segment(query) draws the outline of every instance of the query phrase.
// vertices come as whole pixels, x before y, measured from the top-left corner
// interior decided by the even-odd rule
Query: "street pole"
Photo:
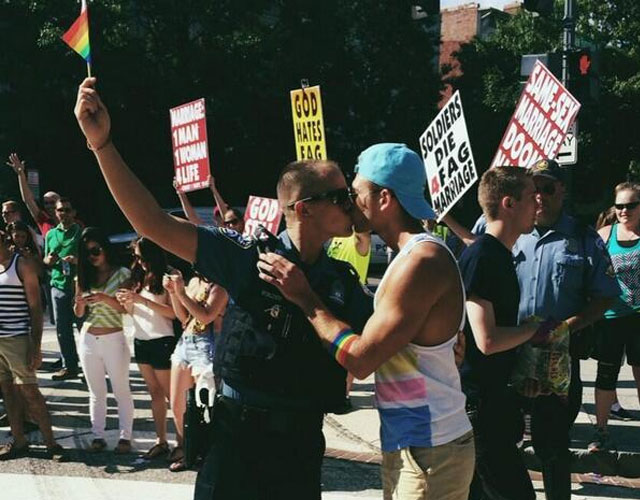
[[[563,29],[563,43],[562,66],[562,83],[568,89],[571,77],[570,73],[569,54],[575,49],[575,0],[565,0],[564,6]],[[565,173],[566,203],[568,207],[572,207],[573,203],[572,184],[572,169],[568,167]],[[576,133],[577,131],[577,120],[576,122]]]

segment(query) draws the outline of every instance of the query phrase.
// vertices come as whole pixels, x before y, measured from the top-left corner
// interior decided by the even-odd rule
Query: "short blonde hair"
[[[532,178],[531,170],[519,167],[503,166],[498,166],[488,170],[482,175],[478,190],[478,201],[485,215],[488,220],[495,220],[498,214],[498,209],[503,198],[508,196],[519,200],[526,185],[526,180]]]

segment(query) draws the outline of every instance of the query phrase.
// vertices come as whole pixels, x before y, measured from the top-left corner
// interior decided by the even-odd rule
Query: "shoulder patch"
[[[253,238],[244,236],[236,231],[231,229],[225,228],[219,228],[220,234],[240,247],[244,249],[248,249],[255,245],[255,241]]]

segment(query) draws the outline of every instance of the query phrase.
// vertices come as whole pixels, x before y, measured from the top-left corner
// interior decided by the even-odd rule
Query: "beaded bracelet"
[[[351,329],[344,329],[337,334],[331,342],[330,349],[331,353],[339,364],[344,365],[350,346],[358,337]]]

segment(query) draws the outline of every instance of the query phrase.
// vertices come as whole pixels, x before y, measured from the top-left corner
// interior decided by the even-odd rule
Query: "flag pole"
[[[91,72],[91,63],[87,61],[87,70],[88,76],[90,79],[92,75]]]

